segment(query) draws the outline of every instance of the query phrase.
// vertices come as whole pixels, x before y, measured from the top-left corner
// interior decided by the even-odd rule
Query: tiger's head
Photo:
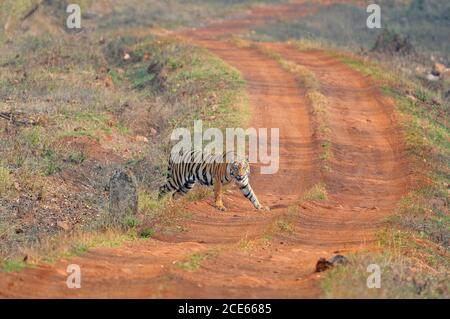
[[[230,173],[237,181],[241,181],[246,177],[250,175],[250,167],[249,163],[247,159],[242,159],[240,160],[236,160],[232,163]]]

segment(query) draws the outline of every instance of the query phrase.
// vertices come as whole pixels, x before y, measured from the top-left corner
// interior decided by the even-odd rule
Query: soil
[[[332,156],[329,163],[330,170],[324,173],[320,168],[320,145],[313,133],[312,108],[292,74],[282,69],[278,63],[252,48],[241,48],[226,40],[226,35],[242,31],[249,26],[286,13],[304,15],[307,11],[296,11],[287,5],[261,7],[238,20],[218,22],[201,30],[185,30],[181,35],[206,48],[239,70],[247,81],[252,127],[280,128],[280,169],[276,175],[260,175],[258,166],[252,167],[251,183],[261,202],[272,209],[267,212],[256,211],[246,199],[234,188],[229,189],[223,201],[228,211],[220,212],[212,207],[213,200],[209,198],[189,204],[186,208],[190,215],[182,224],[182,231],[160,234],[149,240],[131,242],[117,248],[93,248],[82,256],[61,260],[51,265],[42,265],[15,273],[3,274],[0,279],[0,297],[77,298],[81,297],[172,298],[320,298],[319,280],[324,276],[324,272],[316,272],[316,263],[321,258],[329,259],[336,254],[346,255],[350,252],[373,248],[374,234],[393,212],[399,199],[407,190],[409,172],[401,142],[392,103],[382,97],[377,87],[371,81],[334,58],[321,51],[301,52],[285,44],[272,43],[266,44],[286,58],[305,66],[314,72],[320,83],[321,91],[329,101],[329,120]],[[329,195],[327,200],[299,202],[304,192],[319,181],[325,181]],[[68,289],[66,285],[66,269],[69,264],[81,265],[82,280],[80,289]],[[276,228],[277,221],[288,215],[290,210],[296,211],[290,227],[284,230]],[[180,267],[180,263],[188,261],[193,254],[204,257],[201,264],[191,269]]]

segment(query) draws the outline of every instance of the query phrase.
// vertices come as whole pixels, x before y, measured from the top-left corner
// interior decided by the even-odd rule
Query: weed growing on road
[[[217,252],[212,250],[209,250],[205,252],[200,252],[192,254],[182,261],[180,261],[176,263],[177,267],[183,270],[188,271],[194,271],[199,269],[204,261],[208,259],[215,258],[213,257],[217,256]]]

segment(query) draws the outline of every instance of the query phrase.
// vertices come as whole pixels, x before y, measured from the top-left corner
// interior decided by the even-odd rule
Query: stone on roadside
[[[135,215],[138,209],[138,205],[137,184],[136,179],[131,171],[124,169],[118,169],[113,175],[110,180],[109,188],[110,192],[109,196],[110,202],[110,211],[112,222],[121,222],[126,215]]]

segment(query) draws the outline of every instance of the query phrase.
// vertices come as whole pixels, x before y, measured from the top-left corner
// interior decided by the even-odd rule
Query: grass
[[[1,263],[2,267],[1,266],[1,271],[6,272],[17,272],[23,269],[27,266],[25,262],[21,261],[12,260],[8,260],[3,263]]]
[[[449,298],[450,287],[447,279],[449,275],[444,272],[436,273],[434,271],[418,269],[416,260],[406,258],[393,255],[389,252],[373,254],[367,252],[349,256],[350,266],[338,266],[328,272],[325,278],[321,283],[325,298],[386,298],[390,299],[407,298]],[[370,273],[366,268],[372,264],[379,265],[381,270],[381,288],[367,288],[367,280]]]
[[[299,213],[299,209],[297,203],[288,207],[286,211],[279,215],[274,218],[271,222],[265,229],[262,236],[262,240],[261,244],[266,245],[272,241],[278,235],[289,235],[294,233],[295,229],[295,224],[298,220]]]
[[[277,231],[281,232],[282,233],[292,233],[293,231],[293,226],[288,222],[284,220],[278,220],[277,222],[276,220],[276,225]]]
[[[8,192],[12,186],[12,180],[10,176],[10,172],[7,168],[0,165],[0,196],[2,196]]]
[[[408,155],[409,167],[414,176],[414,187],[400,202],[394,215],[388,219],[390,227],[378,233],[377,250],[370,252],[351,255],[352,264],[345,267],[339,267],[327,273],[322,285],[326,297],[334,298],[338,297],[351,298],[448,298],[450,294],[448,280],[450,265],[449,245],[450,231],[448,184],[450,169],[449,155],[450,151],[450,132],[447,121],[448,103],[441,100],[439,93],[424,87],[419,83],[398,72],[394,73],[377,63],[341,51],[329,53],[357,71],[368,76],[378,85],[383,88],[383,94],[394,102],[400,124],[403,141]],[[382,289],[368,289],[364,282],[367,277],[366,266],[372,263],[380,265],[382,272]]]
[[[428,57],[432,55],[443,58],[447,65],[450,47],[446,40],[448,27],[446,23],[448,16],[449,3],[443,0],[411,1],[395,1],[385,0],[376,2],[382,7],[382,29],[367,29],[366,24],[367,14],[364,6],[345,3],[335,4],[321,8],[313,14],[305,16],[300,19],[285,21],[279,21],[256,27],[253,31],[249,33],[249,38],[253,40],[274,41],[298,40],[314,42],[316,46],[326,42],[341,48],[350,49],[355,52],[368,51],[373,47],[378,35],[385,29],[393,30],[397,33],[408,37],[417,51]],[[312,1],[309,6],[314,6]]]
[[[106,187],[111,171],[121,165],[126,165],[136,175],[141,191],[139,198],[139,210],[144,216],[143,220],[131,218],[124,223],[140,236],[148,238],[158,231],[185,231],[180,222],[189,216],[182,206],[210,195],[208,190],[197,190],[178,203],[155,200],[154,194],[163,181],[172,130],[176,127],[192,127],[193,119],[202,119],[205,127],[225,128],[238,126],[248,117],[247,98],[244,90],[245,82],[239,72],[208,52],[177,39],[155,36],[148,31],[137,28],[122,29],[117,27],[110,29],[98,28],[73,46],[74,35],[60,33],[59,28],[16,35],[0,47],[0,92],[1,108],[12,106],[27,117],[43,117],[47,120],[32,127],[12,127],[0,120],[0,153],[2,160],[0,167],[0,220],[8,229],[16,225],[24,231],[10,236],[0,242],[0,257],[11,261],[24,257],[22,251],[32,247],[37,256],[40,251],[35,245],[37,238],[59,236],[60,229],[50,221],[52,216],[65,217],[83,215],[83,229],[101,236],[109,226],[103,213],[108,204]],[[20,199],[19,205],[25,206],[24,199],[33,198],[39,221],[35,227],[30,227],[22,217],[15,218],[9,213],[16,197]],[[37,17],[52,12],[45,2],[44,7],[36,13]],[[149,143],[133,143],[136,136],[146,137]],[[59,16],[47,19],[51,28]],[[131,56],[129,60],[122,59],[125,51]],[[60,203],[72,203],[66,207],[57,208]],[[153,71],[147,68],[154,63],[158,66]],[[46,231],[40,234],[40,227]]]
[[[151,228],[146,228],[142,229],[139,233],[139,237],[141,238],[145,238],[146,239],[150,238],[154,235],[155,231]]]
[[[177,262],[176,265],[179,268],[186,271],[194,271],[199,269],[204,261],[213,258],[217,255],[217,252],[213,250],[209,250],[205,252],[202,252],[194,253],[188,256],[185,260]]]
[[[328,196],[325,184],[323,183],[317,183],[308,190],[306,191],[302,197],[302,201],[322,201],[327,200]]]
[[[245,10],[249,6],[259,3],[283,2],[283,0],[240,0],[231,2],[222,0],[206,2],[199,0],[189,0],[188,2],[181,0],[173,0],[165,2],[154,0],[141,1],[133,0],[125,2],[116,3],[113,8],[108,7],[109,2],[105,0],[94,1],[90,0],[81,0],[77,2],[81,8],[81,12],[89,12],[96,15],[95,27],[102,32],[113,29],[126,29],[131,30],[155,27],[174,28],[184,26],[199,26],[207,18],[219,18]],[[0,3],[0,43],[13,39],[19,33],[24,19],[31,11],[35,5],[39,5],[38,10],[25,21],[32,20],[35,15],[46,20],[44,25],[39,25],[40,29],[56,31],[52,23],[62,28],[67,17],[66,8],[68,2],[61,0],[48,1],[36,0],[5,0]],[[92,25],[92,21],[83,17],[84,25]]]
[[[138,238],[136,231],[131,229],[125,232],[121,229],[117,228],[110,228],[104,231],[87,231],[80,229],[70,234],[64,233],[55,236],[43,238],[39,245],[22,247],[19,254],[12,258],[0,260],[0,270],[9,272],[14,271],[19,271],[26,267],[32,267],[36,265],[43,264],[53,263],[58,260],[64,258],[69,258],[82,255],[89,249],[103,247],[117,247],[129,241]],[[27,256],[27,262],[23,261],[23,256]]]
[[[448,298],[450,294],[450,285],[447,279],[449,274],[450,258],[448,251],[442,250],[438,245],[431,243],[420,237],[416,232],[388,228],[378,232],[377,249],[371,252],[362,252],[348,255],[350,262],[348,266],[338,266],[327,273],[321,284],[325,297],[330,298],[426,298]],[[368,289],[366,283],[368,275],[367,267],[372,264],[379,265],[381,270],[381,289]]]

